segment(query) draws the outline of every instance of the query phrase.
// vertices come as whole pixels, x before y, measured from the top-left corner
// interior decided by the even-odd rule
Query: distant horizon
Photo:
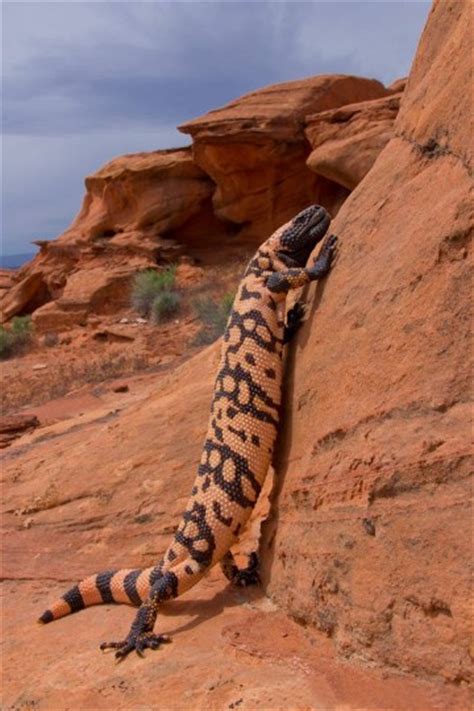
[[[189,146],[189,137],[179,133],[176,126],[266,85],[322,74],[348,74],[380,79],[385,85],[407,75],[430,8],[430,1],[377,3],[354,0],[343,2],[147,2],[60,2],[3,2],[3,84],[4,88],[2,253],[6,256],[30,253],[33,239],[56,239],[78,214],[84,192],[84,178],[118,155]]]
[[[16,269],[20,267],[35,257],[39,250],[32,252],[28,252],[13,254],[0,254],[0,268],[9,269]]]

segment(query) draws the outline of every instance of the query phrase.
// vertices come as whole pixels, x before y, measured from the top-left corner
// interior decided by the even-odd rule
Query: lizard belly
[[[217,376],[208,430],[191,496],[173,542],[164,557],[164,568],[172,571],[187,562],[190,577],[194,577],[219,560],[227,552],[241,532],[253,509],[270,464],[277,432],[281,397],[282,365],[282,324],[279,319],[276,305],[265,290],[252,298],[239,299],[240,293],[249,293],[244,284],[236,299],[224,337],[221,359]]]

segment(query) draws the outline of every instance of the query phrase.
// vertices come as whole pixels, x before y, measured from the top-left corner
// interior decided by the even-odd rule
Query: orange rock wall
[[[213,197],[214,212],[219,218],[242,225],[240,237],[257,243],[298,211],[312,202],[320,202],[335,214],[349,192],[344,188],[313,174],[305,164],[310,150],[303,130],[307,115],[346,104],[386,96],[389,92],[379,81],[343,75],[323,75],[302,80],[273,85],[244,96],[228,105],[210,112],[181,126],[180,130],[192,136],[194,160],[218,185]]]
[[[313,149],[307,160],[308,167],[316,173],[344,187],[349,191],[353,190],[365,176],[384,147],[393,136],[393,124],[399,109],[401,94],[345,106],[307,117],[306,135]]]
[[[471,184],[465,138],[470,116],[469,2],[436,1],[423,35],[394,135],[367,176],[346,201],[331,228],[341,240],[339,256],[330,277],[311,292],[309,316],[290,354],[283,430],[277,459],[278,489],[274,498],[274,514],[265,531],[264,552],[268,590],[273,599],[303,625],[315,626],[333,638],[339,652],[348,658],[388,665],[422,675],[439,675],[456,684],[466,683],[471,674],[469,630],[471,622],[470,595],[471,552],[470,417],[470,235],[472,231]]]

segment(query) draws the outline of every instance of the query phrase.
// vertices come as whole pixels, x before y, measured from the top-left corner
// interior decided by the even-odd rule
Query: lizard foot
[[[332,234],[325,238],[320,251],[312,266],[306,270],[311,279],[319,279],[327,275],[331,268],[334,259],[337,253],[338,239],[336,235]]]
[[[257,553],[253,552],[249,555],[249,561],[247,567],[242,569],[237,568],[231,580],[232,584],[240,587],[244,587],[252,585],[257,585],[261,582],[258,570],[259,561],[258,558]]]
[[[284,329],[284,335],[283,340],[284,344],[289,343],[302,324],[305,313],[305,303],[302,301],[297,301],[288,312],[286,318],[286,323]]]
[[[135,650],[139,656],[143,656],[143,651],[147,648],[154,649],[158,649],[160,645],[172,641],[168,635],[158,635],[151,632],[145,632],[137,633],[132,630],[125,640],[118,642],[103,642],[100,646],[100,650],[111,649],[116,649],[115,656],[118,659],[124,659],[131,651]]]

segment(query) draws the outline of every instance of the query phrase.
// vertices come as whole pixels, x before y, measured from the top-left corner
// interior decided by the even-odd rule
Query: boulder
[[[56,302],[50,302],[35,310],[32,316],[32,321],[36,332],[45,334],[50,332],[55,333],[65,331],[77,326],[85,326],[88,321],[88,312],[86,308],[67,311],[63,310]]]
[[[393,135],[393,125],[399,109],[401,94],[398,94],[346,106],[312,115],[307,117],[305,133],[313,149],[307,160],[308,167],[316,173],[352,191],[369,171],[379,154]]]
[[[118,309],[129,305],[131,280],[136,271],[133,267],[119,267],[115,269],[110,269],[104,266],[81,270],[74,273],[69,277],[62,295],[57,301],[58,307],[65,311],[80,311],[84,310],[98,314],[114,313]]]
[[[32,269],[26,276],[15,283],[0,296],[1,316],[1,323],[5,322],[15,315],[22,315],[32,313],[33,311],[49,301],[51,297],[43,272]]]

